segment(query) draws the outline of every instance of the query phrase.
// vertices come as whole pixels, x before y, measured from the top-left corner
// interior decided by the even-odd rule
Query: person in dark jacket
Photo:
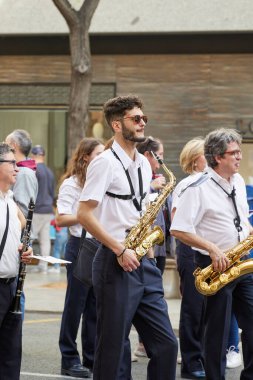
[[[37,165],[36,175],[38,182],[38,195],[35,207],[33,218],[33,229],[34,235],[38,238],[40,250],[40,254],[43,256],[49,256],[51,248],[50,233],[50,222],[53,217],[53,213],[54,191],[55,181],[54,176],[51,170],[46,166],[45,161],[45,150],[41,145],[37,145],[32,148],[31,152],[31,156],[35,161]],[[47,269],[48,263],[45,261],[41,261],[35,269],[36,270],[43,273],[47,273]]]

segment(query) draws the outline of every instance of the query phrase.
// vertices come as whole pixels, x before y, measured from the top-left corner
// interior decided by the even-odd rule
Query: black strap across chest
[[[141,212],[142,210],[142,201],[145,197],[147,192],[143,193],[143,183],[141,169],[139,166],[138,171],[139,187],[140,193],[140,202],[137,201],[135,194],[134,189],[130,175],[128,169],[125,169],[123,164],[122,162],[112,147],[111,150],[115,157],[118,159],[122,166],[127,177],[130,188],[131,194],[123,195],[111,193],[112,192],[107,191],[106,194],[111,197],[120,199],[125,200],[132,200],[134,205],[137,210],[137,211]]]
[[[211,180],[217,184],[227,195],[232,201],[236,215],[236,216],[233,221],[236,229],[238,233],[238,241],[240,241],[240,236],[239,234],[242,230],[241,224],[240,226],[241,221],[236,203],[236,191],[234,187],[233,188],[231,192],[232,193],[229,193],[215,180],[211,177]]]
[[[9,207],[7,202],[6,222],[6,226],[5,229],[1,243],[0,248],[0,259],[1,259],[4,248],[6,241],[8,232],[9,222]]]

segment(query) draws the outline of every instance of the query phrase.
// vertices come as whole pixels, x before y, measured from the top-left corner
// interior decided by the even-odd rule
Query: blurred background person
[[[13,187],[13,192],[15,200],[23,213],[25,217],[27,217],[28,211],[28,206],[31,197],[36,202],[38,191],[38,183],[36,175],[36,164],[35,160],[28,157],[30,153],[32,145],[32,141],[30,136],[28,132],[24,130],[18,129],[9,134],[4,141],[14,150],[15,159],[17,163],[19,170],[16,182]]]
[[[53,235],[53,243],[52,256],[58,259],[61,259],[63,255],[64,257],[65,248],[68,238],[68,228],[66,227],[59,227],[56,222],[56,218],[53,218],[50,223],[51,228],[53,228],[53,234],[51,234],[51,241]],[[48,273],[60,273],[60,265],[59,263],[55,263],[52,267],[48,269]],[[56,212],[56,204],[57,198],[55,198],[53,208],[54,208],[54,212]]]
[[[50,223],[53,216],[53,212],[54,192],[55,182],[54,175],[50,168],[49,169],[45,163],[45,150],[41,145],[37,145],[32,148],[31,153],[31,157],[35,160],[37,167],[36,171],[36,175],[38,182],[38,194],[37,199],[35,204],[35,208],[33,218],[33,230],[34,236],[38,239],[40,250],[40,254],[43,256],[49,256],[51,251],[50,228]],[[48,263],[45,261],[40,260],[38,265],[33,270],[43,273],[47,273]]]
[[[17,129],[7,136],[5,140],[8,145],[14,150],[14,154],[17,166],[19,169],[17,176],[16,181],[12,189],[15,200],[26,219],[28,212],[28,206],[31,198],[36,202],[38,191],[38,183],[36,175],[36,162],[28,157],[30,153],[32,145],[32,141],[29,133],[25,130]],[[25,295],[22,291],[21,300],[22,316],[24,320],[25,302]],[[34,238],[33,229],[32,225],[31,234],[32,239]]]
[[[190,247],[176,239],[176,248],[177,268],[180,278],[180,289],[182,297],[180,314],[179,329],[179,335],[181,355],[182,360],[181,371],[181,376],[193,376],[189,378],[205,378],[203,351],[202,343],[203,337],[203,319],[204,296],[199,293],[195,287],[195,280],[193,273],[196,268],[194,260],[194,250]],[[183,148],[180,155],[180,165],[184,173],[189,175],[177,184],[172,196],[172,219],[176,209],[181,191],[189,185],[201,177],[198,173],[202,173],[205,169],[207,165],[204,155],[204,138],[198,137],[189,141]]]
[[[66,375],[84,378],[91,377],[91,372],[93,365],[96,328],[96,302],[92,286],[85,285],[72,275],[79,249],[82,231],[82,227],[78,222],[76,215],[79,204],[79,198],[85,182],[87,168],[90,162],[105,149],[99,140],[92,138],[84,138],[77,147],[67,167],[66,173],[62,176],[62,182],[59,191],[57,205],[57,209],[58,213],[56,219],[57,225],[61,227],[68,226],[70,234],[65,251],[65,259],[73,263],[67,266],[67,287],[59,340],[59,345],[62,357],[61,364],[61,374]],[[77,348],[76,340],[81,317],[82,317],[81,335],[82,353],[82,365]]]

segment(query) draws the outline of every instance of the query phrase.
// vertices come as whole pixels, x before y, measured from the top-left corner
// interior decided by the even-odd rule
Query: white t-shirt
[[[13,193],[9,190],[6,194],[0,193],[0,208],[1,212],[0,225],[0,243],[2,240],[6,225],[7,201],[9,206],[9,225],[8,232],[5,245],[2,256],[0,262],[0,278],[11,278],[17,276],[19,267],[19,255],[18,248],[20,244],[21,234],[21,225],[20,221],[18,217],[18,209],[16,204],[13,200]]]
[[[78,184],[75,176],[71,176],[63,181],[60,187],[57,201],[57,205],[58,213],[61,214],[72,215],[76,215],[79,204],[79,199],[82,189]],[[82,227],[79,223],[69,227],[70,234],[77,237],[81,237]]]
[[[247,200],[245,183],[239,174],[233,175],[230,183],[220,176],[212,169],[208,168],[209,177],[206,181],[195,187],[188,187],[184,193],[178,199],[177,208],[171,226],[171,230],[176,230],[196,234],[217,245],[222,250],[227,250],[238,244],[238,233],[234,224],[234,219],[236,216],[235,210],[231,199],[211,178],[218,182],[229,194],[235,186],[236,193],[236,203],[241,222],[242,231],[240,233],[240,242],[249,235],[249,225],[248,221],[249,211]],[[202,253],[208,255],[206,251],[193,247]]]
[[[129,183],[123,168],[128,169],[130,175],[137,200],[140,201],[140,194],[138,172],[138,168],[141,168],[143,184],[143,193],[148,193],[143,202],[142,209],[145,213],[145,204],[147,203],[152,173],[150,165],[147,159],[136,150],[135,153],[135,161],[132,161],[118,143],[114,141],[112,147],[122,162],[116,158],[110,149],[106,150],[92,161],[88,167],[86,181],[85,185],[80,197],[80,201],[96,200],[99,203],[95,210],[94,214],[106,231],[119,241],[124,241],[128,231],[137,223],[140,217],[140,212],[137,211],[131,199],[125,200],[111,197],[106,194],[107,191],[119,195],[131,195]]]

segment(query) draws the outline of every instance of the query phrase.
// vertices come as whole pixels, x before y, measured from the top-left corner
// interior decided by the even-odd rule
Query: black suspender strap
[[[6,241],[8,232],[9,222],[9,207],[7,202],[6,222],[6,225],[2,240],[0,247],[0,259],[1,259],[4,248]]]
[[[129,195],[120,195],[112,193],[107,191],[106,194],[109,196],[120,199],[124,200],[128,200],[132,199],[134,205],[137,210],[137,211],[141,212],[142,210],[142,201],[145,197],[147,193],[143,193],[143,185],[141,169],[139,166],[138,171],[139,186],[140,192],[140,202],[137,201],[135,194],[134,189],[130,175],[127,168],[126,170],[122,162],[112,147],[111,150],[114,155],[120,162],[123,168],[128,180],[130,188],[131,194]]]
[[[236,229],[238,233],[238,241],[240,241],[240,236],[239,234],[242,230],[241,224],[240,226],[241,221],[236,203],[236,191],[234,187],[233,188],[231,192],[232,193],[229,193],[215,180],[211,177],[211,180],[217,184],[227,195],[231,199],[235,210],[236,216],[233,221]]]

